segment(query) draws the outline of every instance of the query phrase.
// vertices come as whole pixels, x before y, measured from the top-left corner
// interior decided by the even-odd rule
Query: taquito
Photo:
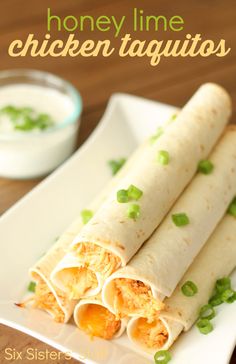
[[[71,248],[72,252],[59,263],[52,273],[51,278],[55,285],[75,298],[81,298],[80,273],[82,266],[87,274],[87,280],[88,288],[91,284],[90,277],[95,275],[97,280],[97,294],[101,286],[99,282],[109,276],[121,266],[125,266],[132,257],[153,232],[161,222],[169,210],[196,172],[199,161],[206,158],[222,133],[231,113],[231,106],[230,99],[225,90],[214,84],[204,84],[195,94],[180,112],[175,120],[157,142],[144,149],[140,158],[135,161],[128,172],[94,216],[73,241]],[[117,192],[127,191],[130,187],[142,194],[138,201],[123,203],[117,201]],[[128,209],[132,208],[138,209],[138,215]],[[83,287],[84,292],[89,290]]]
[[[126,319],[117,319],[114,314],[111,313],[102,301],[101,296],[99,295],[97,296],[80,300],[76,306],[74,312],[74,319],[77,326],[88,334],[92,337],[100,337],[108,340],[119,337],[124,331],[126,327],[127,321]]]
[[[214,286],[217,280],[229,275],[236,266],[236,246],[235,242],[236,232],[236,218],[227,214],[219,224],[182,279],[179,283],[171,297],[165,300],[165,310],[152,322],[148,322],[147,318],[137,317],[130,320],[127,328],[128,338],[140,349],[152,354],[159,350],[166,350],[173,344],[182,331],[188,331],[198,318],[201,307],[206,304],[213,293]],[[194,296],[190,297],[184,295],[181,289],[184,284],[189,281],[193,282],[197,287],[198,291]]]
[[[60,260],[65,256],[72,241],[84,225],[81,216],[79,216],[58,239],[44,256],[40,258],[38,262],[30,269],[30,277],[36,282],[35,293],[33,297],[33,305],[49,313],[56,322],[66,322],[70,319],[77,301],[72,299],[53,284],[50,278],[51,273]],[[89,210],[95,212],[106,198],[110,191],[114,188],[121,178],[125,175],[136,159],[149,144],[149,141],[145,141],[142,145],[138,147],[118,173],[110,180],[106,186],[89,206],[87,206]],[[81,269],[81,285],[84,277],[85,282],[84,285],[86,285],[87,274],[83,275],[83,269]],[[90,282],[91,283],[93,279],[93,275],[91,273]],[[91,292],[93,292],[92,287],[91,288]],[[32,299],[30,301],[32,304]]]
[[[206,242],[225,213],[230,203],[236,194],[236,125],[228,126],[223,136],[208,159],[214,168],[209,175],[198,173],[168,214],[162,224],[128,264],[109,277],[105,283],[103,290],[103,299],[111,311],[121,317],[140,315],[150,319],[155,316],[157,310],[164,308],[162,302],[165,296],[169,297],[197,254]],[[179,217],[180,221],[175,222],[175,217]]]

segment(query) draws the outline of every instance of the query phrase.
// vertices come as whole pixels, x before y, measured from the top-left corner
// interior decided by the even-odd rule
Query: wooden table
[[[0,42],[0,69],[19,68],[34,68],[56,73],[72,82],[81,92],[84,104],[81,129],[78,143],[78,147],[86,139],[97,124],[104,111],[109,97],[114,92],[125,92],[142,96],[178,106],[182,106],[199,85],[208,81],[213,81],[225,86],[232,96],[234,108],[234,117],[236,117],[236,37],[235,22],[236,4],[235,0],[181,0],[177,2],[162,0],[131,1],[122,0],[114,2],[107,0],[59,0],[55,1],[43,0],[1,0]],[[194,34],[201,33],[203,38],[217,40],[223,38],[232,50],[225,58],[218,58],[214,56],[207,58],[198,57],[194,58],[164,58],[157,67],[150,66],[147,58],[120,58],[115,55],[107,59],[99,56],[95,58],[68,57],[62,58],[34,58],[26,57],[12,58],[8,56],[7,50],[11,41],[18,38],[25,39],[29,33],[33,33],[38,39],[42,39],[46,31],[46,7],[51,7],[53,13],[62,17],[72,14],[76,16],[88,14],[95,16],[107,14],[119,16],[126,15],[129,20],[134,7],[142,8],[149,15],[181,15],[185,21],[184,31],[179,33],[163,32],[135,33],[133,38],[150,39],[168,39],[172,37],[183,39],[186,33]],[[16,181],[1,178],[0,183],[0,215],[8,208],[39,183],[40,179],[24,181]],[[4,360],[3,351],[9,345],[14,347],[18,350],[26,350],[29,346],[44,350],[46,345],[26,335],[0,325],[0,346],[1,350],[0,363],[16,362]],[[89,38],[98,39],[114,38],[112,33],[86,32],[78,32],[77,35],[81,41]],[[69,35],[62,32],[53,32],[56,37],[64,39]],[[236,351],[231,360],[231,364],[236,363]],[[125,29],[131,32],[129,23]],[[74,359],[69,363],[77,363]],[[63,363],[63,359],[56,362]]]

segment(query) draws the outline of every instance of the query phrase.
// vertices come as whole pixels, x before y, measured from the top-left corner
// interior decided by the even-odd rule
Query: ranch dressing
[[[59,87],[56,89],[46,85],[27,83],[12,83],[6,85],[0,86],[0,176],[14,178],[33,178],[44,175],[49,173],[69,157],[75,149],[80,121],[79,119],[82,107],[79,93],[72,86],[68,87],[68,82],[63,87],[63,92]],[[65,82],[59,79],[59,84]],[[34,77],[30,72],[30,78]],[[45,83],[45,75],[43,80]]]
[[[10,105],[19,108],[28,107],[33,109],[36,114],[47,114],[51,119],[54,125],[61,123],[67,119],[74,111],[74,106],[72,101],[68,96],[57,90],[39,85],[29,84],[25,84],[14,84],[0,87],[0,110],[5,107]],[[0,133],[7,133],[11,132],[16,133],[42,133],[44,129],[43,130],[37,129],[22,131],[16,130],[9,116],[4,113],[0,113]]]

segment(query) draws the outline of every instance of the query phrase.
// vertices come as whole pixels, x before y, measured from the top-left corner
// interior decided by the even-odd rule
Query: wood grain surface
[[[226,88],[232,96],[234,111],[232,121],[236,118],[236,43],[236,0],[182,0],[178,1],[164,0],[128,0],[113,1],[107,0],[17,0],[1,0],[0,38],[0,70],[16,68],[35,68],[55,73],[65,78],[71,82],[80,90],[84,103],[81,128],[77,146],[80,146],[97,124],[105,109],[108,100],[113,92],[126,92],[178,106],[182,106],[201,83],[210,81],[217,82]],[[157,67],[150,66],[147,58],[120,58],[114,55],[107,59],[101,57],[91,58],[71,57],[59,58],[34,58],[28,57],[10,58],[7,52],[10,42],[17,38],[25,39],[29,33],[33,33],[37,39],[43,39],[46,29],[46,10],[49,6],[56,15],[63,17],[72,14],[76,16],[88,14],[95,16],[104,15],[113,15],[117,16],[126,15],[130,19],[134,7],[142,8],[147,14],[164,15],[168,17],[175,15],[181,15],[185,21],[184,31],[176,34],[162,31],[157,32],[153,31],[133,34],[136,39],[163,39],[178,38],[183,39],[186,33],[195,34],[200,32],[205,39],[212,39],[216,41],[221,38],[225,39],[232,51],[224,58],[211,57],[205,58],[200,57],[190,58],[164,58]],[[43,343],[17,331],[0,325],[0,364],[18,362],[14,360],[5,360],[4,355],[5,348],[9,346],[25,351],[29,347],[33,347],[43,350],[54,350]],[[0,178],[0,215],[41,181],[39,179],[21,181],[11,180]],[[82,32],[75,32],[81,41],[89,38],[98,39],[112,39],[114,33]],[[53,32],[56,38],[64,39],[69,35],[62,32]],[[236,352],[234,352],[230,364],[236,363]],[[131,33],[131,22],[126,26],[126,30]],[[40,363],[52,363],[56,361],[47,360]],[[65,363],[63,358],[55,363]],[[79,363],[71,358],[70,363]]]

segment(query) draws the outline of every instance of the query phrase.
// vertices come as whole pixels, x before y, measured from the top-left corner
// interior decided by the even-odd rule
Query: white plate
[[[111,98],[106,111],[98,127],[84,145],[64,164],[29,193],[2,216],[0,220],[0,239],[1,243],[0,266],[1,287],[0,292],[0,322],[33,336],[64,352],[71,352],[73,357],[85,363],[102,364],[143,364],[151,362],[135,350],[124,335],[119,339],[110,342],[97,338],[91,341],[89,337],[75,327],[72,323],[66,325],[54,323],[46,313],[31,309],[21,309],[15,306],[14,302],[20,301],[25,294],[28,281],[28,269],[48,248],[70,223],[105,184],[110,177],[107,161],[114,158],[128,156],[143,139],[155,131],[158,126],[172,115],[176,108],[170,106],[123,94],[116,94]],[[224,305],[218,309],[219,313],[214,320],[215,330],[208,336],[201,335],[194,327],[189,333],[183,335],[174,346],[172,350],[172,364],[224,364],[228,363],[236,341],[236,314],[235,305]],[[236,285],[236,273],[232,279]]]

